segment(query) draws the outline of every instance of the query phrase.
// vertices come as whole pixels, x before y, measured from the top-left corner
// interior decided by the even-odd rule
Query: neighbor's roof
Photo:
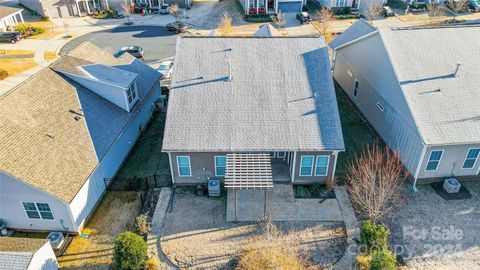
[[[34,254],[37,251],[49,241],[46,239],[27,238],[7,237],[0,237],[0,270],[23,270],[27,269]]]
[[[157,72],[140,61],[128,56],[117,59],[90,43],[84,43],[68,54],[0,97],[0,140],[2,144],[0,151],[0,170],[14,177],[67,202],[71,201],[96,167],[99,162],[136,112],[143,99],[149,92],[160,76]],[[106,65],[112,65],[116,68],[139,74],[137,84],[140,100],[129,113],[86,88],[68,79],[56,71],[74,69],[78,63],[93,65],[93,61]],[[83,60],[75,59],[78,54]]]
[[[84,76],[88,76],[92,78],[97,81],[122,87],[125,88],[129,87],[132,82],[137,78],[137,74],[117,68],[108,66],[100,64],[91,64],[87,65],[81,66],[81,69],[85,72]]]
[[[23,10],[24,9],[14,7],[4,6],[0,6],[0,18],[3,18],[18,12]]]
[[[478,52],[480,41],[480,27],[475,27],[463,27],[401,30],[381,29],[380,35],[390,56],[395,71],[420,132],[426,144],[480,143],[480,54],[473,52]],[[453,76],[457,63],[461,63],[458,77]]]
[[[253,35],[255,37],[277,37],[282,36],[278,30],[273,27],[270,23],[265,23],[267,24],[263,24]]]
[[[261,151],[284,150],[344,150],[344,145],[326,45],[323,38],[314,37],[294,38],[252,38],[182,37],[177,40],[174,74],[170,96],[164,138],[163,151]],[[228,61],[230,61],[232,80],[228,81],[229,69]]]
[[[366,35],[374,32],[378,30],[373,26],[363,19],[359,19],[351,26],[344,32],[338,36],[332,41],[328,45],[333,49],[337,49],[340,47]]]

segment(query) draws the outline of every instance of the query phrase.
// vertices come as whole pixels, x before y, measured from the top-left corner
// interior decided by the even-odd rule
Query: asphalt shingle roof
[[[163,151],[258,151],[281,150],[343,150],[344,146],[338,111],[326,46],[323,38],[250,38],[184,37],[178,39],[177,44],[173,79],[168,108],[163,147]],[[229,69],[228,61],[230,61],[232,80],[228,81]]]
[[[27,270],[34,253],[36,252],[49,241],[46,239],[26,238],[8,237],[0,237],[0,270]]]
[[[344,32],[338,36],[332,41],[329,44],[330,47],[334,49],[338,49],[339,47],[344,45],[357,39],[366,35],[374,32],[378,30],[377,29],[363,19],[359,19],[351,26]]]

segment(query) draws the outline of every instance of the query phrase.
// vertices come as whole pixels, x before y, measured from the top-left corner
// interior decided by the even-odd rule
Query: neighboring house
[[[362,11],[363,10],[370,7],[381,7],[388,2],[386,1],[388,0],[316,0],[316,1],[329,9],[336,8],[345,8],[347,7],[354,8],[358,9]]]
[[[261,169],[272,173],[273,182],[300,184],[323,183],[334,177],[338,153],[345,150],[328,54],[323,37],[286,38],[282,37],[238,38],[214,37],[180,37],[177,42],[173,80],[170,95],[162,151],[169,154],[173,185],[205,184],[209,178],[218,178],[223,181],[226,173],[233,172],[240,167],[253,169],[249,172],[255,174],[255,165],[263,165]]]
[[[39,15],[44,17],[53,18],[63,18],[67,17],[84,15],[89,14],[93,12],[93,10],[107,9],[110,7],[120,11],[121,9],[122,0],[94,0],[90,1],[86,0],[18,0],[19,4],[35,12]]]
[[[0,97],[0,140],[2,144],[0,151],[0,218],[11,228],[31,230],[79,232],[105,190],[104,178],[112,178],[117,171],[152,115],[157,100],[160,94],[159,73],[141,61],[127,54],[117,59],[91,43],[86,42]]]
[[[58,270],[58,262],[48,239],[27,238],[7,237],[0,237],[0,269],[11,270]]]
[[[334,51],[334,78],[339,84],[391,149],[398,151],[412,178],[422,183],[442,180],[452,176],[462,179],[479,179],[480,167],[480,90],[478,81],[480,54],[471,53],[477,51],[480,40],[480,26],[465,26],[388,29],[376,29],[363,20],[359,20],[330,44]]]
[[[239,0],[246,14],[252,14],[263,13],[272,14],[280,12],[287,13],[298,12],[302,11],[302,7],[306,4],[306,0]]]
[[[13,31],[15,26],[16,26],[20,23],[24,23],[24,20],[22,14],[23,9],[13,7],[5,6],[0,6],[0,29],[2,32]]]

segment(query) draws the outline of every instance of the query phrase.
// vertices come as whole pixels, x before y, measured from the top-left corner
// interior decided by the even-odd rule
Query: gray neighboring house
[[[330,44],[334,51],[334,78],[360,110],[376,131],[393,150],[398,150],[406,168],[410,171],[412,180],[421,183],[440,181],[452,176],[464,180],[480,180],[480,87],[478,80],[480,73],[480,54],[476,53],[480,42],[480,26],[465,26],[388,29],[376,29],[361,19]]]
[[[344,151],[344,144],[326,44],[323,38],[315,37],[290,38],[282,37],[256,38],[194,37],[180,37],[177,42],[173,80],[171,89],[162,151],[169,154],[173,185],[205,184],[209,178],[220,178],[223,182],[226,171],[234,171],[235,162],[234,155],[269,154],[268,168],[271,164],[273,182],[298,184],[311,183],[323,183],[335,175],[336,162],[339,152]],[[252,164],[246,163],[247,168]]]
[[[0,237],[0,270],[58,270],[58,262],[48,239],[28,238],[5,237]]]
[[[361,11],[362,11],[370,7],[381,7],[388,2],[386,1],[388,0],[314,0],[317,2],[330,9],[335,8],[340,8],[347,7],[359,9]]]

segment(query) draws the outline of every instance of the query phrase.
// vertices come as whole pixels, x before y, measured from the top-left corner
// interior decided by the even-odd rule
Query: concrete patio
[[[327,199],[323,201],[320,199],[294,199],[293,186],[288,184],[275,184],[273,188],[266,191],[267,199],[266,216],[273,221],[344,221],[338,204],[337,199]],[[242,190],[237,190],[237,216],[236,221],[258,221],[263,220],[264,216],[265,190],[244,189]],[[235,196],[233,190],[228,190],[227,199],[227,206],[226,221],[235,221]]]

